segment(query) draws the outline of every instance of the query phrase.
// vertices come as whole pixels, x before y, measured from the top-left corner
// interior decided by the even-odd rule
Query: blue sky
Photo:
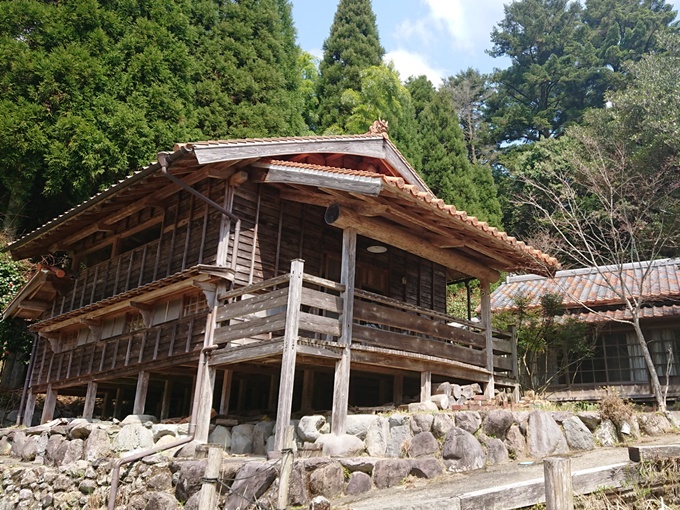
[[[412,75],[426,74],[434,83],[469,67],[474,67],[483,72],[490,72],[495,67],[507,67],[509,60],[489,57],[484,51],[491,48],[490,35],[492,29],[503,17],[503,4],[509,0],[373,0],[373,9],[376,15],[381,42],[386,51],[386,58],[393,61],[403,80]],[[292,0],[294,20],[298,34],[298,41],[302,49],[321,57],[323,42],[328,36],[338,2],[334,0]],[[674,10],[680,10],[680,0],[673,0]]]

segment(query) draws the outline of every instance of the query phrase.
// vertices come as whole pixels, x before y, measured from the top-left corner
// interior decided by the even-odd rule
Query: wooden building
[[[512,276],[492,293],[492,310],[495,314],[515,308],[515,296],[520,295],[529,300],[529,306],[539,306],[541,296],[549,293],[562,295],[566,314],[588,323],[594,339],[593,356],[567,368],[547,389],[548,397],[555,400],[591,400],[600,397],[603,387],[616,387],[622,396],[635,399],[652,399],[648,371],[632,325],[618,321],[630,321],[631,317],[620,297],[611,290],[606,280],[625,286],[642,304],[640,311],[640,324],[648,344],[654,364],[662,385],[669,383],[668,396],[672,399],[680,397],[680,259],[676,258],[616,266],[559,271],[550,279],[535,275]]]
[[[231,411],[264,410],[276,414],[278,424],[287,424],[292,411],[332,409],[332,431],[342,433],[348,407],[401,402],[406,394],[428,399],[432,379],[480,382],[491,396],[497,386],[512,388],[516,381],[513,341],[490,327],[489,284],[499,279],[499,271],[554,269],[557,261],[437,199],[384,133],[362,135],[217,141],[178,145],[172,153],[160,153],[154,163],[16,241],[9,249],[15,258],[43,259],[43,265],[4,312],[4,316],[28,319],[37,338],[32,356],[22,420],[30,423],[38,393],[46,395],[42,421],[52,418],[57,393],[86,395],[84,417],[92,417],[97,396],[104,416],[149,412],[164,418],[191,414],[197,440],[207,440],[211,409],[224,416]],[[446,283],[472,278],[480,279],[484,293],[480,324],[446,315]]]

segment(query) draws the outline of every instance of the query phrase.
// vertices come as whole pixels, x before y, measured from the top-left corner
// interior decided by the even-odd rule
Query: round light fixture
[[[386,252],[388,248],[382,245],[372,245],[367,247],[367,251],[371,253],[377,254],[381,254]]]

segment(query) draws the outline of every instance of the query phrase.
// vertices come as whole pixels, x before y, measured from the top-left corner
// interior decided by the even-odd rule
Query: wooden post
[[[121,418],[122,406],[123,389],[119,386],[116,390],[115,401],[113,415],[114,418],[119,419]]]
[[[233,374],[232,370],[226,369],[228,370],[223,370],[223,376],[221,396],[220,400],[219,415],[227,415],[229,411],[230,397],[232,384],[232,380]]]
[[[304,412],[312,410],[313,397],[314,391],[314,371],[310,369],[305,369],[303,373],[302,399],[301,404],[301,410]]]
[[[202,378],[201,385],[200,394],[198,403],[193,403],[198,406],[196,420],[195,440],[202,442],[207,443],[210,431],[210,424],[216,372],[215,368],[209,366],[207,362],[199,369],[204,370]]]
[[[164,383],[164,387],[162,400],[161,407],[160,419],[163,420],[167,419],[169,416],[170,407],[172,390],[173,383],[171,379],[167,379]]]
[[[208,457],[199,501],[198,508],[203,509],[212,509],[217,507],[215,500],[216,490],[222,462],[222,449],[217,447],[208,448]]]
[[[144,414],[145,407],[148,387],[150,375],[149,372],[141,371],[138,376],[135,397],[133,406],[133,410],[132,414],[139,415]]]
[[[517,331],[515,326],[510,326],[511,340],[512,375],[515,382],[513,389],[513,401],[517,404],[520,400],[519,368],[518,362],[517,341]]]
[[[285,429],[289,426],[292,406],[297,343],[299,323],[304,266],[304,260],[297,259],[292,261],[290,275],[284,336],[280,382],[275,435],[275,449],[281,452],[285,447]]]
[[[281,467],[279,475],[279,484],[277,502],[277,510],[285,510],[288,506],[290,480],[293,464],[293,452],[292,448],[293,434],[293,426],[287,426],[284,433],[285,437],[284,444],[285,448],[283,449],[281,461]]]
[[[345,433],[348,404],[350,371],[352,331],[354,299],[354,290],[356,267],[356,255],[357,233],[354,228],[345,228],[343,232],[342,259],[341,268],[341,283],[346,287],[343,296],[343,310],[341,318],[341,333],[338,343],[344,347],[340,359],[336,362],[334,378],[334,391],[332,409],[332,434],[341,435]]]
[[[277,406],[278,390],[278,383],[280,379],[280,374],[274,375],[274,374],[270,376],[270,382],[268,396],[267,409],[271,411],[275,411]]]
[[[493,359],[493,336],[491,314],[490,291],[490,284],[488,280],[480,280],[481,306],[481,325],[485,328],[486,346],[486,368],[489,372],[487,385],[485,391],[485,395],[487,399],[493,399],[495,395],[494,364]]]
[[[51,384],[48,386],[45,398],[43,410],[41,418],[41,424],[50,421],[54,418],[54,413],[56,404],[57,394],[57,390],[53,388]]]
[[[393,392],[393,402],[395,405],[399,405],[403,403],[403,385],[404,379],[403,375],[394,375]]]
[[[429,401],[431,397],[431,372],[427,371],[421,373],[421,386],[420,401],[423,402]]]
[[[37,395],[33,392],[29,390],[27,397],[24,411],[22,420],[22,424],[28,427],[32,426],[32,423],[35,407]]]
[[[85,401],[83,413],[83,418],[88,419],[92,419],[96,400],[97,392],[97,383],[93,381],[89,381],[87,388]]]
[[[544,459],[544,474],[546,501],[546,510],[573,510],[574,506],[572,485],[571,466],[570,459],[565,457],[554,457]]]

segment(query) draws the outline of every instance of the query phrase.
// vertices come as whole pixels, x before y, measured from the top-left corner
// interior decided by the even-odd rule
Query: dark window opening
[[[119,253],[125,253],[139,247],[149,243],[160,238],[161,230],[161,223],[157,224],[126,237],[121,238],[119,246]]]

